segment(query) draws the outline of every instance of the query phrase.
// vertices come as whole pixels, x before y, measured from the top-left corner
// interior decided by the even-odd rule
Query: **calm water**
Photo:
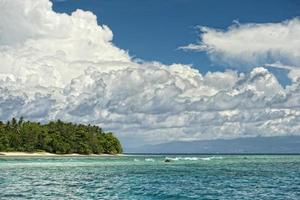
[[[285,199],[300,199],[300,156],[177,156],[169,156],[172,162],[164,163],[166,156],[93,157],[67,157],[25,158],[0,158],[0,199],[100,199],[137,199],[141,200],[152,199],[238,199]]]

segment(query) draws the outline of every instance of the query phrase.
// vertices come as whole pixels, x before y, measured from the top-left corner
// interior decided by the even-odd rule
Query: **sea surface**
[[[0,157],[0,200],[11,199],[99,199],[151,200],[176,199],[217,199],[230,200],[236,199],[283,200],[300,200],[300,155],[294,155],[185,155],[161,155],[157,156],[145,155],[141,156],[99,157],[5,157]],[[171,162],[164,162],[166,158]]]

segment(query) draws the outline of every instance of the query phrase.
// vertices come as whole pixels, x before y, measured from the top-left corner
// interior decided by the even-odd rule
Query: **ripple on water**
[[[222,199],[298,199],[300,195],[300,156],[247,156],[246,160],[244,156],[147,156],[127,157],[114,158],[91,158],[87,157],[75,158],[48,158],[4,159],[0,158],[0,199],[125,199]],[[170,163],[164,163],[165,159],[171,159]]]

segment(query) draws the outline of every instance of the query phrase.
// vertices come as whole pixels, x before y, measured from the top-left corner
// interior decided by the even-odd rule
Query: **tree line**
[[[24,121],[22,117],[19,119],[13,118],[5,123],[0,120],[0,151],[15,151],[32,152],[43,151],[51,153],[62,154],[76,153],[83,154],[102,154],[100,153],[115,154],[122,153],[122,147],[118,139],[110,132],[106,133],[99,127],[90,125],[67,123],[60,120],[50,122],[46,124],[42,124],[38,122]]]

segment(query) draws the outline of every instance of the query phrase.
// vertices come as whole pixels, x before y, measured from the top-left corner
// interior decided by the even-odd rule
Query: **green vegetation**
[[[50,153],[65,154],[71,153],[88,154],[94,153],[95,154],[99,154],[103,153],[112,154],[122,153],[122,148],[120,142],[111,132],[105,133],[100,127],[80,124],[66,123],[59,120],[50,122],[47,124],[41,124],[37,122],[23,121],[23,118],[17,119],[13,118],[12,120],[5,123],[0,121],[0,151],[17,151],[30,152],[45,151]]]

